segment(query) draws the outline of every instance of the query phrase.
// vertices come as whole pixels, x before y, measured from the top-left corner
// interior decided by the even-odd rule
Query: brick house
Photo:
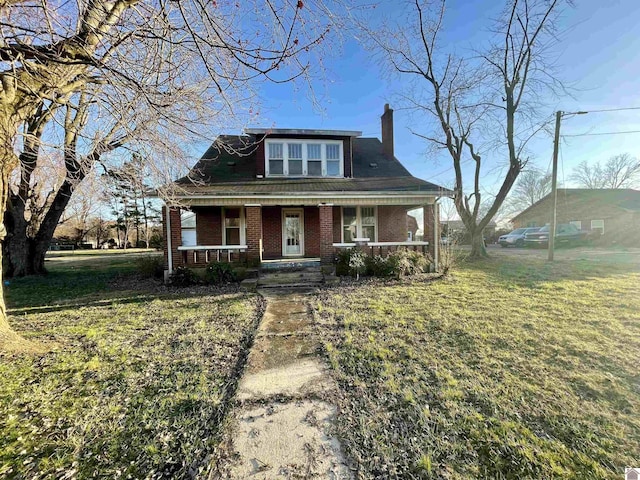
[[[629,245],[640,245],[640,191],[631,189],[557,189],[557,223],[572,223],[582,230],[599,230],[602,236],[601,240],[606,243],[615,243]],[[552,202],[551,196],[548,195],[516,216],[512,220],[514,228],[543,226],[550,223]]]
[[[319,259],[323,263],[331,263],[338,249],[363,244],[377,253],[403,247],[428,249],[437,263],[438,233],[438,198],[452,194],[449,190],[412,176],[394,156],[393,131],[393,111],[387,104],[382,118],[382,142],[376,138],[361,138],[361,131],[246,128],[242,136],[220,136],[186,176],[171,184],[172,202],[163,207],[165,258],[170,272],[180,265],[202,265],[213,259],[246,260],[253,265],[268,260],[307,257]],[[407,211],[417,207],[424,207],[425,242],[407,242]]]

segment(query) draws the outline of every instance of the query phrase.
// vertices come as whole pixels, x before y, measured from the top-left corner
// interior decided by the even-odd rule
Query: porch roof
[[[279,195],[287,195],[292,193],[343,192],[410,192],[432,194],[441,196],[447,195],[450,191],[429,182],[409,176],[401,177],[346,178],[273,178],[240,182],[185,184],[181,185],[177,193],[181,196],[200,195],[274,194]]]

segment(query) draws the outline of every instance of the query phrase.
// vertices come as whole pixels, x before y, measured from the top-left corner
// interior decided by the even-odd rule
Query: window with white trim
[[[194,212],[183,210],[181,213],[181,246],[197,246],[196,221],[196,216]]]
[[[223,245],[245,245],[245,229],[244,212],[242,208],[224,208],[223,215],[223,223],[224,227],[223,236]]]
[[[282,143],[270,143],[267,145],[268,163],[268,171],[275,175],[282,175],[284,171],[284,149]]]
[[[575,220],[573,220],[569,222],[569,223],[575,226],[580,230],[582,229],[581,225],[581,221]]]
[[[591,230],[600,230],[600,234],[604,236],[604,220],[591,220]]]
[[[377,208],[372,206],[342,207],[342,241],[345,243],[352,243],[355,238],[368,238],[372,242],[377,241]]]
[[[265,141],[265,168],[267,176],[334,177],[343,177],[343,162],[344,156],[342,140],[294,140],[274,139]]]

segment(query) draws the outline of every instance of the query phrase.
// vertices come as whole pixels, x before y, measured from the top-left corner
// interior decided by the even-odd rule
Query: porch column
[[[424,240],[429,242],[428,250],[433,259],[435,270],[438,271],[439,267],[439,251],[440,239],[439,216],[439,205],[435,203],[433,204],[428,204],[423,206],[424,212],[423,219],[424,223],[423,227],[424,235]]]
[[[181,218],[180,209],[176,207],[171,207],[163,206],[162,209],[164,248],[164,259],[170,274],[177,267],[182,265],[182,256],[178,249],[181,244],[182,239],[181,230]]]
[[[321,264],[333,264],[333,204],[318,204],[319,212],[320,236],[320,254]]]
[[[251,264],[256,264],[262,262],[262,216],[261,205],[257,204],[253,205],[245,205],[246,236],[247,252],[247,261]]]

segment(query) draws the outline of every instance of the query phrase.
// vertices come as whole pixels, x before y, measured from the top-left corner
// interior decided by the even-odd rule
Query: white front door
[[[282,213],[283,239],[283,256],[304,256],[304,218],[303,209],[283,209]]]

